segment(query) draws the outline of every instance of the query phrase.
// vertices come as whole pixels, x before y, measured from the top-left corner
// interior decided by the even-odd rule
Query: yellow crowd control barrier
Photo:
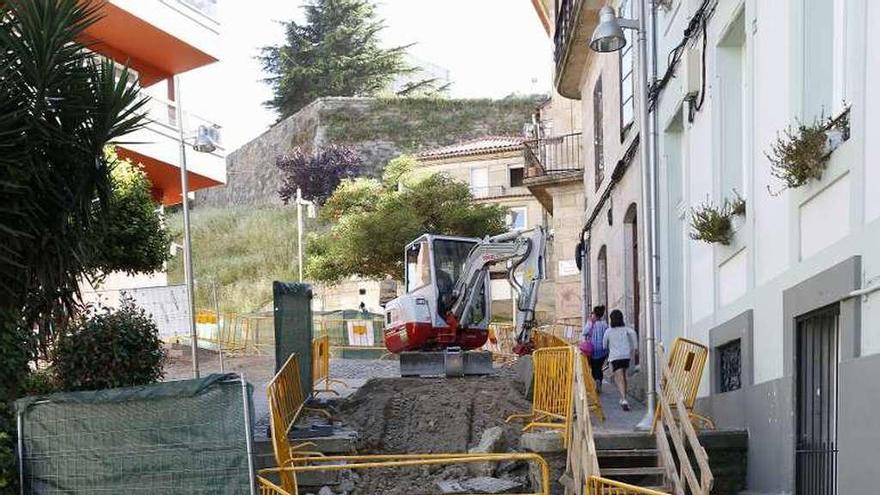
[[[540,455],[533,453],[461,454],[448,453],[444,454],[383,454],[352,456],[300,457],[293,460],[288,466],[275,468],[264,469],[259,472],[258,481],[262,495],[299,495],[298,488],[295,483],[291,486],[286,485],[283,480],[296,478],[296,473],[303,472],[401,468],[438,465],[448,465],[491,462],[520,461],[534,462],[538,467],[540,474],[539,486],[538,490],[513,495],[550,495],[550,477],[548,464]],[[282,480],[282,486],[273,483],[267,478],[276,475]]]
[[[323,455],[319,453],[302,450],[315,444],[308,442],[291,446],[288,436],[301,412],[306,409],[321,413],[329,417],[326,411],[312,409],[305,407],[306,397],[302,389],[298,358],[296,354],[292,354],[281,368],[267,385],[267,391],[271,433],[273,449],[277,465],[283,467],[288,465],[297,457],[306,456]],[[295,485],[295,478],[286,479],[282,473],[282,485],[288,488]]]
[[[668,495],[666,493],[621,482],[596,476],[591,476],[588,481],[585,493],[589,495]]]
[[[563,430],[564,443],[567,448],[572,417],[572,397],[574,366],[574,350],[572,346],[567,345],[562,347],[549,347],[536,350],[533,354],[533,397],[532,412],[523,414],[514,414],[507,418],[506,423],[516,418],[524,418],[529,421],[522,431],[527,431],[534,428],[551,428]]]
[[[313,394],[316,395],[320,393],[331,393],[338,396],[340,394],[331,388],[331,384],[335,383],[347,386],[343,381],[330,378],[330,368],[329,364],[330,352],[330,341],[329,336],[325,335],[312,340],[312,349],[311,364],[313,383]]]
[[[578,361],[581,366],[584,378],[584,387],[590,402],[589,409],[597,415],[601,421],[605,422],[605,415],[596,388],[595,382],[592,378],[592,375],[588,358],[581,352],[576,352]]]
[[[676,338],[673,344],[672,349],[668,357],[668,367],[671,372],[671,379],[662,381],[662,392],[666,397],[669,403],[674,404],[676,395],[680,393],[692,423],[697,427],[704,426],[714,430],[715,426],[713,419],[694,412],[694,408],[700,383],[708,356],[708,348],[701,343],[682,338]],[[654,420],[655,424],[660,413],[658,406]]]

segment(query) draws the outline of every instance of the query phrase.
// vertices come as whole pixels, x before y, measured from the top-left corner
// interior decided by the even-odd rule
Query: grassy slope
[[[212,308],[211,282],[216,281],[222,311],[248,312],[260,309],[270,303],[272,298],[272,284],[273,280],[292,281],[296,280],[296,207],[269,207],[260,209],[252,207],[234,207],[221,209],[207,208],[195,208],[191,216],[194,257],[194,272],[197,283],[196,306],[200,308]],[[169,283],[183,283],[183,256],[180,250],[168,266]],[[178,212],[168,216],[167,223],[175,242],[182,244],[182,215]]]

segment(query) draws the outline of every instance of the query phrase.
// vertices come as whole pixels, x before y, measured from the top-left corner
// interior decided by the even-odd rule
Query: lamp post
[[[298,281],[303,282],[303,233],[304,227],[303,210],[302,212],[303,206],[308,206],[308,218],[315,218],[314,203],[311,201],[303,199],[301,190],[298,186],[296,193],[297,219],[298,259]]]
[[[637,7],[637,20],[618,18],[613,8],[606,6],[601,8],[599,14],[599,23],[595,29],[590,42],[590,48],[597,52],[604,53],[619,51],[627,44],[622,29],[631,29],[637,33],[639,93],[638,108],[639,118],[641,178],[641,215],[643,219],[643,234],[648,245],[649,252],[644,257],[644,273],[650,292],[649,302],[646,306],[645,317],[647,357],[646,361],[648,389],[646,414],[636,428],[646,430],[651,428],[656,404],[656,354],[655,350],[660,299],[659,281],[656,276],[658,269],[658,258],[655,228],[656,206],[655,174],[656,170],[656,157],[652,156],[653,144],[653,135],[649,131],[648,76],[647,11],[646,0],[635,0]]]
[[[195,319],[194,284],[189,207],[189,193],[186,150],[186,145],[184,126],[184,116],[181,103],[180,78],[175,76],[174,83],[177,123],[179,135],[180,169],[184,235],[184,272],[189,320],[191,344],[192,370],[194,378],[199,378],[198,343],[198,333]],[[216,149],[216,144],[211,140],[209,135],[200,128],[192,148],[198,152],[210,153]]]

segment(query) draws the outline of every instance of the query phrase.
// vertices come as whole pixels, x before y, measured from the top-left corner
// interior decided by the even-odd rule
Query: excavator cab
[[[487,342],[491,309],[490,302],[490,270],[505,267],[508,281],[515,292],[515,316],[517,339],[522,345],[530,340],[530,331],[534,324],[538,289],[545,272],[544,263],[546,235],[542,227],[537,226],[527,230],[517,230],[479,239],[424,234],[406,246],[404,256],[406,294],[388,302],[385,307],[384,339],[387,350],[400,355],[401,374],[405,376],[445,374],[449,376],[492,373],[491,356],[485,352],[475,352]]]

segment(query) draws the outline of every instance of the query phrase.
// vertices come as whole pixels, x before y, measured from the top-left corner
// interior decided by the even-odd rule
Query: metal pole
[[[217,330],[216,338],[219,360],[220,372],[224,373],[224,368],[221,327],[221,315],[219,301],[217,294],[216,281],[212,279],[212,294],[216,318]]]
[[[296,194],[297,216],[297,227],[298,249],[298,281],[303,282],[303,232],[304,224],[302,210],[303,203],[302,198],[301,189],[297,188]]]
[[[590,239],[590,235],[582,232],[581,239],[583,246],[581,265],[582,301],[582,309],[581,313],[582,319],[582,327],[580,331],[583,332],[583,327],[588,321],[592,307],[591,292]]]
[[[639,93],[638,107],[639,115],[639,132],[642,139],[640,146],[641,182],[641,213],[643,228],[643,234],[649,251],[643,254],[646,291],[650,292],[650,300],[645,306],[646,347],[647,395],[646,414],[636,428],[642,430],[649,430],[653,421],[655,407],[655,377],[656,365],[655,342],[655,321],[654,316],[656,307],[659,303],[659,292],[655,290],[656,246],[654,235],[655,198],[654,191],[654,164],[651,158],[652,142],[651,144],[648,98],[649,75],[648,71],[647,14],[647,0],[638,0],[637,5],[638,28],[637,32]]]
[[[243,374],[239,375],[242,388],[243,407],[245,428],[245,434],[247,446],[248,468],[250,483],[250,494],[255,495],[255,485],[256,481],[255,476],[255,471],[253,455],[253,448],[251,434],[251,423],[249,403],[247,391],[247,383]]]
[[[24,495],[25,491],[24,457],[23,424],[23,412],[19,411],[20,412],[16,415],[17,423],[18,465],[19,472],[20,494]]]
[[[191,342],[192,368],[194,378],[199,378],[198,347],[198,334],[195,319],[194,286],[192,260],[191,233],[188,195],[189,191],[186,158],[186,148],[182,104],[181,106],[180,77],[174,77],[175,100],[177,111],[177,123],[179,131],[180,161],[181,189],[184,231],[184,273],[188,308],[190,313],[189,318]]]

